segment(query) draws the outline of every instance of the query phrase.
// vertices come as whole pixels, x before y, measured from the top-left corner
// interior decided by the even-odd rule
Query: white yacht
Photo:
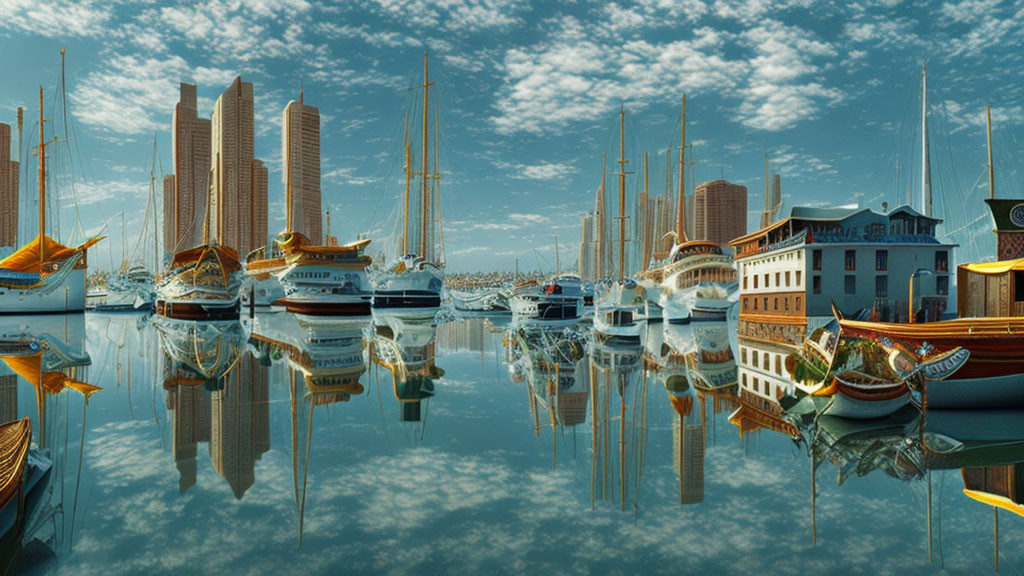
[[[517,285],[510,302],[511,310],[516,317],[529,320],[552,321],[570,320],[574,321],[578,319],[583,308],[583,295],[582,282],[579,276],[572,274],[559,274],[541,284],[535,281],[528,281]]]

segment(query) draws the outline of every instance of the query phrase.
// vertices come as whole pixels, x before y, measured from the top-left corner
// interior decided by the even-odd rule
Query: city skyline
[[[93,2],[63,11],[16,3],[0,6],[0,36],[26,57],[1,63],[0,122],[14,125],[18,105],[31,114],[38,84],[47,87],[47,118],[60,116],[53,89],[59,82],[59,47],[68,47],[68,101],[74,124],[76,191],[84,231],[98,232],[121,211],[142,214],[148,189],[149,142],[155,133],[164,176],[171,173],[171,117],[182,82],[198,84],[197,117],[211,118],[214,101],[239,74],[254,85],[254,158],[264,158],[268,184],[268,235],[284,230],[284,193],[280,118],[285,105],[304,86],[305,100],[321,110],[323,208],[332,210],[334,233],[344,243],[362,234],[374,239],[370,251],[376,255],[395,230],[397,200],[401,192],[401,124],[409,87],[418,85],[422,50],[429,49],[441,114],[447,260],[452,270],[511,269],[517,256],[525,266],[554,269],[554,236],[558,233],[563,270],[577,258],[582,215],[592,210],[603,151],[614,155],[615,110],[622,101],[630,112],[628,153],[633,168],[644,150],[651,152],[652,183],[665,176],[665,146],[679,140],[678,97],[688,93],[687,136],[694,168],[686,186],[722,178],[749,188],[747,230],[758,226],[766,147],[773,171],[785,177],[784,214],[793,205],[895,206],[918,196],[920,67],[928,59],[933,182],[937,215],[947,220],[939,234],[958,231],[956,262],[991,255],[994,244],[982,199],[988,195],[986,182],[975,183],[985,166],[984,103],[993,103],[997,196],[1020,190],[1022,89],[1004,81],[1021,65],[1024,21],[1020,2],[946,2],[933,11],[920,11],[914,1],[822,6],[800,1],[576,4],[557,7],[491,0],[479,4],[378,1],[356,7],[293,0],[246,6],[139,6]],[[35,192],[29,136],[20,153],[23,195]],[[99,251],[121,251],[117,223],[103,231],[111,237]],[[74,227],[72,210],[63,210],[60,227],[66,237]],[[129,239],[141,232],[141,218],[129,218]],[[635,203],[640,179],[631,175],[627,191]],[[34,229],[34,208],[19,215]]]

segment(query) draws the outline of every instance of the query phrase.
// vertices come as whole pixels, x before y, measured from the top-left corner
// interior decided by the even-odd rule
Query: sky
[[[40,84],[47,90],[46,115],[63,117],[53,95],[60,79],[60,49],[65,47],[70,141],[57,165],[67,173],[59,189],[62,239],[70,241],[77,217],[84,232],[112,235],[92,253],[92,264],[102,266],[122,250],[120,212],[125,212],[129,252],[142,234],[154,137],[157,142],[157,185],[171,168],[170,124],[180,82],[198,83],[200,114],[209,118],[215,100],[238,74],[255,86],[256,154],[270,169],[271,235],[284,227],[281,145],[281,110],[304,87],[305,101],[321,111],[323,197],[334,218],[333,231],[344,242],[362,234],[374,239],[370,253],[390,246],[400,215],[403,116],[411,86],[422,82],[422,53],[429,50],[440,110],[444,235],[449,270],[465,271],[522,268],[554,269],[556,236],[563,268],[576,263],[580,217],[592,209],[606,151],[610,182],[617,167],[619,107],[626,107],[626,155],[630,162],[626,196],[639,192],[641,153],[650,152],[651,194],[665,191],[665,148],[679,142],[679,98],[687,94],[687,132],[695,182],[724,178],[748,187],[748,230],[756,229],[763,200],[765,155],[781,177],[785,212],[792,205],[889,207],[905,203],[909,189],[919,205],[921,66],[928,61],[928,103],[935,213],[946,220],[939,235],[960,245],[957,262],[993,256],[992,224],[982,200],[987,194],[984,106],[991,102],[997,197],[1020,195],[1024,152],[1024,0],[814,2],[810,0],[651,0],[536,2],[517,0],[370,0],[359,2],[308,0],[200,0],[189,2],[98,0],[0,0],[0,122],[14,124],[16,107],[26,106],[26,148],[34,139]],[[34,195],[35,179],[23,173],[24,183]]]

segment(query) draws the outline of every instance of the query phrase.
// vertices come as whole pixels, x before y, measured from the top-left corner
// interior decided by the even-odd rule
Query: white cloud
[[[105,32],[115,5],[120,2],[107,0],[58,0],[45,2],[36,0],[4,0],[0,5],[0,29],[13,29],[49,37],[84,36],[97,36]]]
[[[381,14],[415,27],[426,28],[440,28],[448,32],[460,33],[475,32],[492,29],[506,28],[521,22],[519,14],[527,10],[529,6],[522,0],[371,0],[370,4]]]

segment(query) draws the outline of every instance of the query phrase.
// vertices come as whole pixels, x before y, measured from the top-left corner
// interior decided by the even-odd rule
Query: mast
[[[764,154],[764,210],[762,217],[761,227],[764,228],[768,227],[771,223],[771,204],[772,200],[771,196],[769,180],[769,162],[768,157],[767,146],[766,144]]]
[[[642,256],[640,264],[640,271],[646,270],[650,257],[650,243],[651,239],[650,222],[650,216],[652,212],[649,206],[650,201],[649,194],[648,152],[644,152],[643,173],[645,205],[643,207],[643,213],[642,228],[641,232],[643,236],[642,252]]]
[[[685,190],[685,151],[686,147],[685,128],[685,112],[686,96],[684,92],[682,96],[681,113],[681,141],[679,161],[679,204],[677,208],[677,221],[676,223],[677,243],[681,244],[687,240],[685,225],[686,221]]]
[[[122,227],[122,258],[121,271],[123,272],[127,270],[127,249],[126,232],[125,213],[122,209],[121,213]]]
[[[435,100],[434,145],[434,165],[432,177],[434,181],[435,195],[434,208],[436,212],[436,228],[438,235],[438,241],[439,257],[437,260],[443,267],[445,258],[444,249],[444,244],[441,197],[441,177],[439,167],[439,116],[437,103]],[[431,241],[431,247],[434,248],[434,240],[432,236]]]
[[[43,99],[43,86],[39,87],[39,143],[38,147],[39,165],[38,183],[39,199],[39,261],[41,265],[45,260],[46,209],[46,168],[45,147],[47,143],[44,136]]]
[[[404,227],[402,255],[409,253],[409,221],[410,199],[411,169],[411,152],[409,140],[409,115],[407,109],[405,115],[405,130],[404,134],[405,158],[405,185],[404,208]]]
[[[595,279],[600,279],[605,275],[606,251],[607,250],[606,241],[605,203],[604,203],[606,171],[606,151],[602,156],[602,173],[601,184],[598,190],[596,201],[595,212]]]
[[[27,201],[20,192],[21,188],[20,183],[22,180],[21,175],[22,165],[24,164],[22,155],[23,147],[23,133],[24,109],[20,105],[17,109],[18,148],[18,155],[19,167],[18,171],[19,179],[19,188],[16,192],[18,199],[19,212],[24,215],[27,211]],[[18,226],[18,246],[22,244],[25,237],[22,226]]]
[[[624,276],[624,255],[625,215],[625,179],[626,175],[625,166],[627,162],[624,156],[624,121],[625,117],[624,104],[620,105],[620,157],[619,162],[620,166],[619,181],[619,246],[618,279],[621,282]]]
[[[662,217],[659,213],[659,232],[662,231],[660,227],[662,223],[669,224],[672,202],[671,203],[672,195],[672,160],[671,155],[672,149],[671,145],[666,149],[667,157],[666,182],[665,194],[664,194],[666,201],[665,208],[669,213]],[[664,246],[663,238],[658,238],[659,246]],[[664,249],[666,252],[672,248],[669,246]]]
[[[285,164],[284,169],[286,173],[286,233],[292,232],[293,226],[293,213],[292,168],[293,156],[292,158],[291,117],[291,113],[287,106],[285,117],[286,124],[283,128],[285,153]],[[300,106],[303,99],[302,91],[300,89]]]
[[[929,143],[927,129],[927,85],[926,68],[927,62],[922,68],[922,186],[921,190],[922,198],[922,211],[925,216],[931,217],[932,213],[932,196],[931,185],[930,164]]]
[[[994,199],[994,171],[991,134],[991,122],[990,105],[986,104],[987,136],[988,160],[988,171],[990,195],[990,199]]]
[[[555,238],[555,247],[556,269],[556,275],[560,273],[560,254],[558,242],[558,237],[556,233]]]
[[[429,227],[430,223],[430,208],[428,162],[429,131],[428,127],[429,107],[429,87],[433,84],[429,83],[428,64],[428,54],[425,50],[424,55],[423,115],[422,124],[422,206],[421,222],[422,226],[420,246],[420,255],[424,258],[430,259],[427,253]]]
[[[153,271],[156,272],[159,266],[157,257],[158,251],[157,240],[158,236],[156,222],[157,224],[155,197],[155,171],[157,138],[155,133],[153,147],[153,156],[151,164],[150,175],[149,203],[153,208],[154,240],[154,266]],[[144,254],[141,259],[144,264]],[[148,220],[148,211],[147,218]]]

